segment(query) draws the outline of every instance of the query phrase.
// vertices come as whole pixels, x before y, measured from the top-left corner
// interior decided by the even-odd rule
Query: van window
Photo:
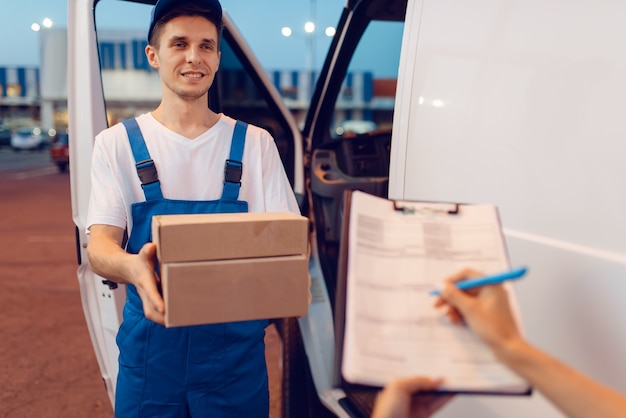
[[[391,131],[395,98],[395,94],[404,22],[386,21],[371,21],[363,35],[353,55],[335,105],[334,118],[330,128],[330,138],[345,138],[380,130]]]

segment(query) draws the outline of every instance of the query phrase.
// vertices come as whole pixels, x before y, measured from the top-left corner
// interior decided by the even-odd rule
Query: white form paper
[[[489,274],[503,271],[510,268],[496,207],[488,205],[458,205],[458,214],[447,214],[448,204],[419,204],[412,202],[398,202],[405,210],[395,210],[393,202],[360,192],[353,192],[350,212],[346,312],[342,373],[347,382],[383,386],[391,379],[404,376],[419,375],[445,378],[444,389],[463,391],[524,391],[528,385],[498,362],[489,351],[467,328],[449,323],[446,317],[433,306],[435,299],[429,292],[438,287],[443,279],[466,267]]]

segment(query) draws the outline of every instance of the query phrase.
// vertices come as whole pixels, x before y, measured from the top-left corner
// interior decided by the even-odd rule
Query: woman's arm
[[[448,280],[435,306],[448,306],[448,315],[453,322],[463,321],[491,348],[498,359],[527,381],[569,417],[578,418],[626,418],[626,397],[615,391],[598,383],[528,343],[521,335],[514,320],[507,293],[503,285],[489,285],[467,293],[454,287],[454,282],[468,277],[477,276],[475,272],[465,271]]]

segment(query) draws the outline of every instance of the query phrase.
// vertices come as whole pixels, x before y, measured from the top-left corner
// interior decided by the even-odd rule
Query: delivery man
[[[268,417],[269,399],[264,341],[265,320],[174,328],[164,328],[164,305],[155,268],[155,245],[150,242],[151,219],[154,215],[188,213],[288,211],[299,214],[299,210],[273,139],[265,130],[233,120],[208,108],[208,92],[220,64],[220,38],[222,27],[222,9],[218,0],[159,0],[153,10],[145,52],[150,65],[159,72],[163,98],[155,110],[106,129],[96,137],[92,165],[92,187],[87,226],[90,237],[87,251],[90,265],[94,272],[111,281],[127,285],[127,299],[117,341],[120,351],[115,406],[115,417]],[[129,232],[128,245],[122,248],[125,229]]]

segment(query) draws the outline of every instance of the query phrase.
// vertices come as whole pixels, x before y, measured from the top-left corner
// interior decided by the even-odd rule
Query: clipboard
[[[457,215],[459,212],[459,207],[460,203],[427,202],[427,201],[416,202],[392,200],[394,210],[400,212],[407,214],[414,214],[418,213],[427,214],[452,215]]]
[[[393,217],[420,217],[420,221],[429,220],[455,219],[454,223],[463,221],[462,217],[470,210],[475,211],[479,205],[445,202],[419,201],[393,201],[377,197],[358,191],[346,191],[343,197],[343,220],[339,253],[335,310],[335,362],[333,372],[334,386],[343,388],[351,400],[365,413],[370,413],[375,395],[385,383],[384,379],[378,382],[361,379],[347,378],[345,374],[345,357],[354,351],[346,352],[346,337],[348,333],[347,326],[355,326],[349,322],[355,320],[347,314],[350,287],[348,282],[349,277],[354,280],[354,275],[349,274],[351,246],[358,245],[351,241],[351,226],[356,225],[353,218],[355,196],[361,201],[367,196],[367,205],[378,204],[387,205],[389,213],[394,212]],[[532,394],[530,385],[501,365],[505,383],[501,385],[478,384],[444,387],[440,392],[450,393],[525,396]],[[494,212],[488,218],[494,231],[495,240],[502,246],[502,253],[498,255],[501,266],[493,270],[498,271],[510,266],[509,260],[501,230],[501,226],[497,208],[488,204]],[[513,293],[512,305],[515,311],[517,305],[514,296],[514,289],[510,288]],[[406,372],[405,376],[421,374],[417,371]],[[452,267],[450,274],[459,271],[457,267]],[[446,377],[445,373],[437,373],[432,375]],[[519,321],[521,326],[521,316],[516,312]],[[350,343],[350,350],[354,348],[354,343]],[[364,216],[360,211],[356,216]]]

